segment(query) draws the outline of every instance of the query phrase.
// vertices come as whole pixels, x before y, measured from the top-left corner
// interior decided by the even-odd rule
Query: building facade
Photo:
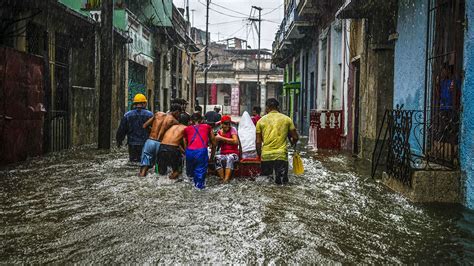
[[[202,106],[206,105],[207,111],[212,110],[213,106],[218,105],[223,107],[222,113],[229,114],[235,116],[239,116],[245,111],[251,113],[254,106],[258,106],[265,110],[265,101],[269,98],[279,98],[281,94],[283,79],[282,71],[272,64],[271,55],[270,51],[262,49],[260,53],[260,89],[258,85],[258,76],[257,71],[258,63],[258,50],[254,49],[247,49],[240,39],[232,38],[222,43],[211,43],[209,48],[210,58],[210,65],[208,69],[208,80],[207,93],[205,92],[204,81],[204,73],[202,70],[197,72],[196,80],[197,84],[197,101]],[[197,58],[199,62],[204,63],[204,55],[200,54]],[[207,100],[204,98],[207,94]]]
[[[274,63],[285,69],[285,77],[284,94],[285,100],[284,110],[294,121],[300,131],[304,134],[310,136],[310,144],[317,148],[327,148],[340,149],[345,145],[349,127],[347,118],[349,113],[348,94],[349,62],[349,51],[350,25],[349,21],[337,19],[335,15],[343,1],[334,1],[330,3],[321,3],[317,1],[293,1],[285,1],[285,17],[276,36],[273,46],[273,59]]]
[[[459,0],[442,1],[435,0],[365,1],[352,0],[327,2],[323,1],[285,1],[285,17],[275,39],[273,50],[275,64],[285,67],[285,84],[286,110],[296,121],[300,131],[310,136],[310,143],[318,148],[346,149],[363,158],[371,160],[374,174],[381,168],[388,179],[384,183],[415,201],[457,202],[473,207],[473,155],[472,82],[471,67],[468,63],[472,58],[472,33],[467,22],[473,13],[473,6],[469,1]],[[327,133],[327,128],[338,137],[337,141]],[[340,116],[334,114],[341,111]]]
[[[1,164],[13,162],[52,151],[59,151],[70,147],[97,142],[99,105],[103,104],[99,98],[100,64],[100,0],[64,0],[26,1],[8,0],[0,9],[2,30],[0,40],[0,50],[3,55],[1,72],[11,75],[11,80],[1,80],[1,86],[11,93],[2,97],[3,101],[10,102],[17,98],[14,94],[29,95],[21,104],[2,110],[2,127],[10,130],[2,130],[1,143],[9,143],[12,147],[2,146]],[[124,113],[131,108],[133,96],[138,92],[147,95],[150,111],[167,110],[172,99],[179,96],[189,102],[191,110],[195,93],[195,53],[197,49],[191,36],[190,24],[183,10],[178,10],[170,0],[137,1],[117,0],[114,4],[113,19],[114,23],[113,70],[111,121],[111,141]],[[34,111],[23,118],[13,114],[23,107]],[[24,79],[19,83],[18,76],[35,77],[34,79]],[[24,125],[23,120],[30,121]]]

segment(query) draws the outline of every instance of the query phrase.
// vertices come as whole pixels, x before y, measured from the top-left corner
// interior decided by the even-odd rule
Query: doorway
[[[428,40],[427,62],[424,117],[424,154],[433,161],[445,166],[458,167],[460,119],[459,115],[461,110],[461,93],[463,78],[464,23],[465,17],[465,0],[430,0],[430,8],[428,24],[429,33]]]
[[[348,131],[346,143],[346,149],[351,150],[353,154],[359,154],[359,118],[360,106],[359,102],[360,82],[360,60],[355,60],[350,64],[349,69],[349,75],[348,98]]]

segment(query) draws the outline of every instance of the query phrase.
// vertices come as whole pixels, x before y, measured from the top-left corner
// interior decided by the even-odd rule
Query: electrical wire
[[[235,18],[247,19],[247,17],[242,17],[229,14],[227,14],[223,12],[217,10],[210,7],[209,6],[209,10],[211,10],[219,14],[230,17]],[[203,3],[199,0],[198,1],[199,3],[207,8],[207,5],[204,3]]]
[[[262,19],[262,22],[268,22],[280,25],[281,23],[282,22],[278,22],[269,20]]]
[[[239,37],[238,36],[237,34],[241,32],[246,26],[247,25],[244,25],[235,32],[229,35],[223,35],[231,38],[235,37]],[[227,40],[225,39],[221,40],[216,41],[218,42]]]
[[[236,11],[221,5],[214,3],[210,2],[210,4],[211,4],[226,10],[229,11],[242,15],[246,16],[247,15],[241,12],[237,11]]]
[[[281,4],[277,7],[266,13],[262,14],[262,16],[264,16],[272,13],[279,9],[283,6],[283,3]]]
[[[241,19],[237,20],[229,21],[225,22],[213,23],[209,23],[210,26],[219,25],[230,24],[239,22],[243,22],[244,20],[245,19]],[[197,28],[203,27],[206,25],[197,25],[199,26],[194,26]]]

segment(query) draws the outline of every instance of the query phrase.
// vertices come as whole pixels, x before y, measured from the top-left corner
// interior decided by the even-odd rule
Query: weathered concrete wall
[[[126,83],[125,66],[128,62],[126,52],[125,45],[122,40],[120,41],[116,39],[114,41],[114,75],[112,93],[112,98],[111,131],[111,136],[112,140],[115,140],[115,134],[118,127],[121,119],[125,113],[126,107],[124,103],[126,98],[126,92],[127,88]]]
[[[459,172],[453,171],[414,171],[412,178],[412,183],[411,187],[405,185],[397,180],[391,178],[384,172],[382,181],[384,185],[408,198],[411,202],[426,203],[460,203],[461,199],[460,194],[461,185],[459,176]]]
[[[474,208],[474,164],[473,160],[474,156],[474,65],[471,60],[474,60],[474,28],[470,25],[465,35],[464,60],[465,79],[462,94],[462,103],[463,107],[461,131],[461,143],[460,152],[462,173],[465,180],[465,203],[470,209]],[[474,21],[474,1],[466,1],[466,11],[467,21],[472,22]]]
[[[97,122],[98,124],[98,105],[96,100],[98,97],[98,91],[94,88],[73,86],[71,89],[71,137],[72,145],[76,146],[93,143],[97,141],[98,131]]]
[[[427,0],[400,0],[399,4],[397,30],[399,37],[396,43],[395,50],[394,97],[394,107],[398,104],[404,105],[404,109],[409,109],[422,110],[424,103],[425,75],[426,57],[427,23],[428,18],[427,13]]]
[[[397,1],[391,0],[385,1],[384,7],[373,11],[371,17],[364,22],[363,29],[363,37],[364,45],[357,44],[358,48],[364,47],[365,52],[361,55],[361,73],[360,96],[360,105],[361,109],[360,118],[360,155],[364,158],[371,159],[372,154],[377,140],[377,133],[382,124],[383,117],[386,109],[391,109],[393,106],[393,85],[394,63],[394,44],[389,41],[389,35],[395,31],[396,27],[396,15],[397,11],[396,6]]]
[[[83,42],[82,47],[72,48],[72,57],[70,69],[71,91],[71,96],[70,100],[71,106],[71,145],[75,146],[93,143],[97,141],[98,105],[97,106],[98,90],[95,86],[95,78],[97,77],[95,71],[95,40],[93,37]]]

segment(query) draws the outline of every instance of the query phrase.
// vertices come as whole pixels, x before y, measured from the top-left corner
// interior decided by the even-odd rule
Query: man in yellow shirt
[[[292,120],[287,116],[279,112],[279,103],[276,99],[272,98],[266,101],[266,115],[261,118],[257,123],[256,128],[256,141],[257,151],[262,160],[261,169],[262,167],[262,175],[267,176],[272,176],[275,171],[275,182],[278,184],[284,184],[288,183],[288,157],[287,138],[289,137],[291,144],[295,146],[299,138],[296,129]]]

